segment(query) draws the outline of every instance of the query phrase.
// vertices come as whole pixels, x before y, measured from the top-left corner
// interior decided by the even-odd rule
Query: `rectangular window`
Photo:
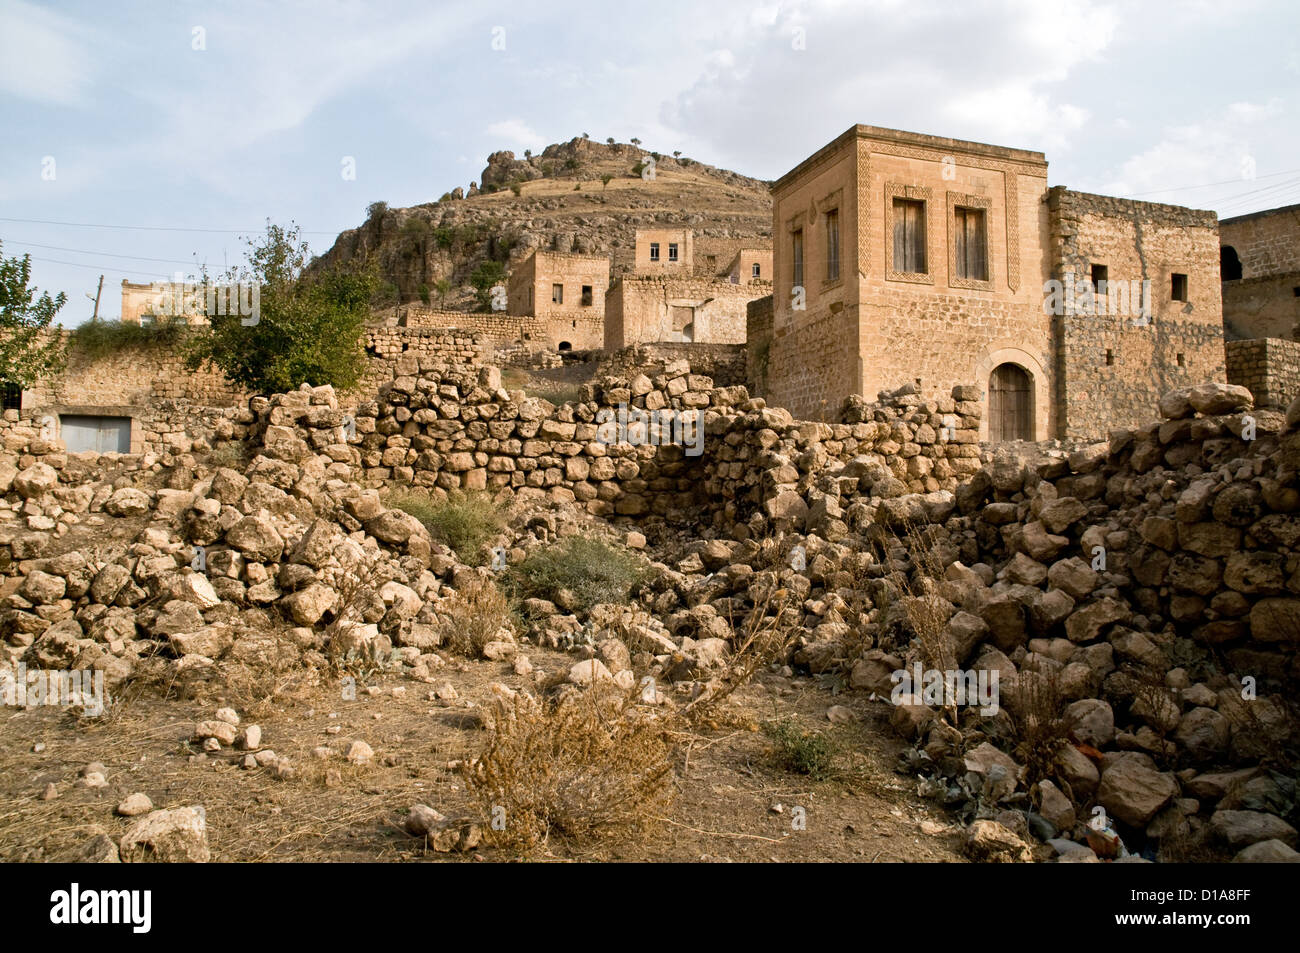
[[[803,233],[802,229],[797,229],[792,232],[792,262],[793,266],[792,279],[793,286],[802,287],[804,282],[804,264]]]
[[[985,211],[981,209],[955,207],[955,252],[957,277],[970,280],[988,281]]]
[[[2,410],[8,410],[12,409],[21,410],[22,387],[17,384],[7,381],[0,381],[0,398],[2,398]]]
[[[1184,302],[1188,301],[1188,276],[1185,274],[1172,273],[1171,292],[1172,300]]]
[[[563,285],[558,283],[552,285],[552,302],[555,304],[563,304]]]
[[[675,243],[670,243],[668,247],[669,262],[676,262],[678,259],[678,245]]]
[[[756,262],[752,264],[752,278],[759,278],[761,275],[760,263]]]
[[[894,198],[893,203],[894,225],[893,231],[894,271],[912,274],[927,274],[925,201]]]
[[[583,285],[581,289],[581,305],[585,307],[590,307],[593,303],[593,287],[589,285]]]
[[[832,210],[826,213],[827,270],[826,276],[827,280],[834,280],[839,278],[840,271],[839,254],[839,235],[838,210]]]
[[[1107,292],[1108,274],[1108,266],[1099,264],[1091,264],[1090,276],[1093,287],[1098,295],[1105,295]]]
[[[659,243],[655,242],[650,244],[650,261],[655,262],[659,261]]]

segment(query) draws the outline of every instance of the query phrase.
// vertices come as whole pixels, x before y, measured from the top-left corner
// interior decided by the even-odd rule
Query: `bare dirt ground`
[[[533,688],[534,676],[517,676],[509,662],[451,662],[444,672],[458,695],[452,702],[430,701],[431,685],[383,672],[358,685],[355,700],[345,701],[335,679],[239,711],[246,724],[254,721],[263,728],[263,746],[293,760],[296,776],[282,780],[266,768],[242,769],[243,752],[227,750],[205,757],[188,741],[195,721],[210,718],[223,698],[164,699],[155,685],[127,687],[101,719],[80,719],[59,708],[0,709],[0,861],[69,861],[95,832],[119,838],[130,822],[113,811],[126,795],[143,791],[157,808],[204,805],[213,861],[511,861],[520,857],[487,845],[466,854],[436,854],[401,830],[402,815],[414,803],[426,803],[447,815],[484,815],[449,762],[478,754],[487,739],[479,714],[490,701],[489,683],[500,682],[516,689]],[[683,744],[675,766],[676,802],[646,838],[577,845],[554,839],[528,859],[551,861],[852,861],[961,861],[959,829],[936,808],[916,798],[907,779],[892,770],[899,746],[885,726],[885,705],[856,693],[834,696],[815,680],[764,671],[732,697],[721,723]],[[834,779],[817,781],[782,768],[760,723],[775,716],[795,718],[800,726],[825,732],[837,748]],[[555,672],[573,657],[524,646],[536,668]],[[95,760],[106,766],[107,788],[84,787],[78,773]],[[376,754],[368,765],[351,765],[343,758],[353,740],[367,741]],[[825,714],[830,705],[846,705],[859,717],[852,724],[832,725]],[[792,830],[796,807],[806,812],[806,830]],[[312,756],[318,745],[333,749],[328,761]],[[58,796],[42,799],[50,783]]]

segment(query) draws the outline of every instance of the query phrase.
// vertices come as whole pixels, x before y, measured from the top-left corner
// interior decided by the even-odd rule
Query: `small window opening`
[[[589,285],[583,285],[581,291],[581,305],[585,307],[590,307],[593,303],[593,286]]]
[[[555,304],[563,304],[563,285],[558,283],[552,285],[552,302]]]
[[[1172,300],[1184,302],[1188,301],[1188,276],[1185,274],[1174,273],[1171,277],[1171,294]]]
[[[1177,364],[1180,368],[1185,366],[1185,357],[1184,353],[1177,353]]]
[[[1114,355],[1113,350],[1107,349],[1105,354],[1107,366],[1114,366]]]

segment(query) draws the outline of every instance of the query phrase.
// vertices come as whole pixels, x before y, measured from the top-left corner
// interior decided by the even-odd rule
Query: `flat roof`
[[[1300,203],[1287,206],[1255,212],[1223,219],[1219,221],[1220,226],[1248,221],[1254,219],[1289,212],[1300,212]]]
[[[907,144],[940,150],[955,154],[991,157],[1047,167],[1045,155],[1039,152],[873,126],[856,124],[775,181],[772,186],[773,191],[783,188],[791,181],[845,147],[849,142],[864,139]]]

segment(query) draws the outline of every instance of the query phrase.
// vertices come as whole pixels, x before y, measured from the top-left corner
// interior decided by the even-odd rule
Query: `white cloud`
[[[1036,149],[1060,148],[1087,123],[1091,110],[1062,97],[1061,86],[1082,65],[1102,58],[1114,40],[1121,21],[1112,6],[1088,0],[1049,5],[1032,0],[985,0],[959,5],[921,5],[889,0],[849,3],[810,0],[731,19],[724,53],[705,57],[690,80],[662,105],[660,121],[680,134],[709,142],[730,161],[739,161],[738,146],[752,146],[744,163],[752,174],[777,175],[856,122]],[[795,26],[805,29],[806,49],[792,41]]]
[[[1215,207],[1217,202],[1228,203],[1249,192],[1265,196],[1286,186],[1289,180],[1283,178],[1254,182],[1254,177],[1267,171],[1259,168],[1251,146],[1251,137],[1279,124],[1274,122],[1286,113],[1283,102],[1275,98],[1262,103],[1232,103],[1218,113],[1197,122],[1167,127],[1156,143],[1123,161],[1117,173],[1102,184],[1099,190],[1109,194],[1134,196],[1164,203],[1190,205],[1194,207]],[[1212,191],[1182,187],[1203,186],[1220,182],[1228,184]],[[1265,198],[1261,207],[1268,206]]]
[[[47,104],[76,105],[83,101],[93,79],[92,50],[85,29],[68,17],[20,0],[0,0],[0,89],[19,98]]]
[[[537,133],[522,120],[517,118],[512,118],[489,124],[485,130],[488,135],[505,144],[512,144],[535,149],[546,145],[541,136]]]

